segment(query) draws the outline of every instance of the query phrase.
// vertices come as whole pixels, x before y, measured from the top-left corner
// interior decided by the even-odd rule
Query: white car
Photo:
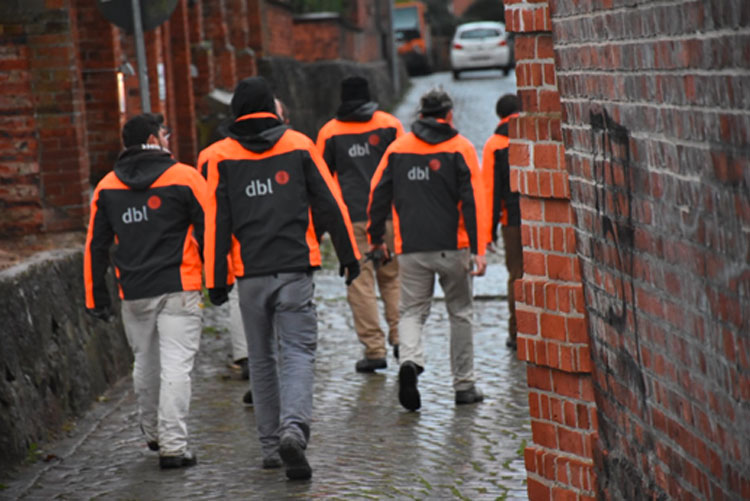
[[[454,78],[458,79],[461,71],[468,70],[491,69],[502,69],[505,75],[509,73],[513,66],[512,50],[503,23],[488,21],[481,21],[463,24],[458,26],[452,41],[450,51],[451,66]]]

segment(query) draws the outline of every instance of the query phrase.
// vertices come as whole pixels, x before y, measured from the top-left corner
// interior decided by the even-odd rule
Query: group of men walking
[[[233,120],[222,132],[225,137],[201,152],[197,169],[174,161],[169,150],[169,131],[159,115],[145,114],[130,118],[122,130],[124,148],[114,168],[94,189],[84,260],[87,312],[104,320],[111,318],[111,301],[105,280],[111,246],[126,335],[135,357],[133,376],[141,427],[149,448],[158,452],[162,469],[196,465],[196,456],[189,450],[186,423],[190,399],[190,375],[199,345],[201,328],[200,291],[204,283],[213,304],[221,304],[236,295],[247,347],[247,366],[252,389],[243,400],[253,402],[264,468],[285,468],[289,479],[309,479],[313,471],[305,455],[312,421],[314,365],[318,334],[311,273],[321,265],[320,241],[327,232],[338,258],[363,355],[354,369],[365,374],[387,367],[388,343],[399,363],[399,402],[411,412],[421,407],[418,379],[425,367],[422,330],[430,310],[436,274],[445,294],[451,330],[450,353],[456,405],[483,401],[473,370],[472,277],[485,274],[485,248],[496,239],[496,225],[501,221],[511,281],[519,276],[520,233],[505,228],[520,223],[517,195],[509,191],[507,159],[507,120],[520,110],[516,96],[504,96],[497,104],[502,123],[485,147],[481,171],[473,145],[453,128],[451,97],[440,88],[426,93],[420,100],[419,118],[407,134],[396,117],[377,109],[366,80],[352,76],[341,83],[341,103],[334,118],[321,128],[316,143],[285,124],[283,109],[265,78],[252,76],[238,83],[231,102]],[[385,305],[386,333],[380,326],[376,284]],[[512,313],[508,346],[515,346],[515,321]]]

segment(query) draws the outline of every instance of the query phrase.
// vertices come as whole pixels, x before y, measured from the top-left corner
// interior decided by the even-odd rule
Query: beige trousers
[[[410,361],[421,367],[426,366],[423,345],[423,328],[429,314],[433,297],[435,277],[436,273],[444,294],[450,321],[450,356],[454,391],[467,390],[474,386],[475,379],[473,361],[473,306],[471,270],[471,256],[468,249],[406,253],[399,256],[401,288],[400,325],[400,363]]]
[[[359,340],[364,346],[364,356],[371,359],[380,358],[385,358],[387,351],[384,331],[381,329],[375,287],[376,282],[384,303],[386,321],[388,325],[388,343],[392,345],[399,344],[398,328],[399,316],[398,308],[400,295],[398,274],[400,270],[394,253],[394,259],[385,266],[380,266],[376,271],[372,261],[365,261],[365,254],[369,249],[366,231],[367,222],[354,222],[353,227],[357,244],[362,254],[361,273],[347,289],[347,297],[353,316],[355,328]],[[394,248],[393,243],[393,226],[389,220],[386,224],[386,231],[385,240],[392,253]]]
[[[514,286],[514,281],[523,277],[523,252],[521,238],[521,226],[503,226],[501,229],[504,248],[506,268],[509,274],[508,285],[509,324],[509,338],[515,341],[517,336],[517,329]]]

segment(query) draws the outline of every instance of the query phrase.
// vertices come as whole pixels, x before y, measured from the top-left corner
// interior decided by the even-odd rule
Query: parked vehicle
[[[424,74],[432,72],[432,44],[430,28],[426,18],[426,6],[421,2],[415,1],[395,3],[393,14],[393,28],[398,53],[404,60],[409,74]]]
[[[458,79],[461,71],[470,70],[493,69],[501,69],[506,76],[513,67],[513,56],[508,35],[503,23],[488,21],[466,23],[458,26],[452,41],[450,51],[450,60],[454,79]]]

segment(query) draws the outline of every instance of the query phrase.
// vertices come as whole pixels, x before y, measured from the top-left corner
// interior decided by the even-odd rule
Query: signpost
[[[111,22],[129,33],[133,33],[135,42],[142,112],[151,112],[151,106],[147,65],[143,33],[156,28],[168,19],[176,8],[178,0],[146,0],[142,2],[138,0],[97,0],[97,6],[104,17]]]

